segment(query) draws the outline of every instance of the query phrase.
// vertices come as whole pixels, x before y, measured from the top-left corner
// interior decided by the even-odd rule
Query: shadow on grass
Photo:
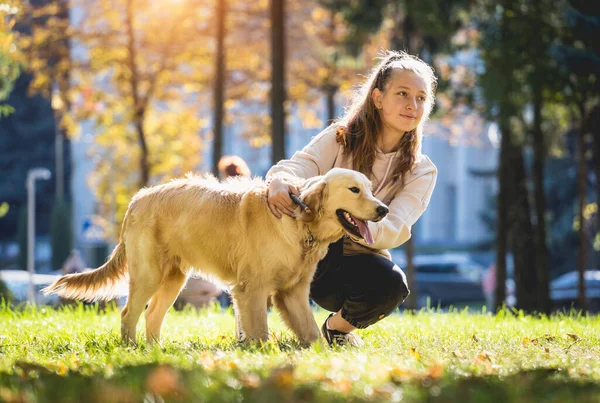
[[[208,370],[200,367],[190,370],[180,370],[168,365],[148,365],[124,367],[108,378],[101,375],[86,375],[79,373],[56,374],[43,367],[20,362],[16,375],[0,374],[0,401],[13,402],[183,402],[191,401],[232,402],[362,402],[370,401],[435,402],[576,402],[580,403],[600,401],[600,383],[584,378],[573,378],[561,371],[550,369],[542,369],[520,372],[506,377],[490,376],[457,378],[446,376],[439,379],[424,378],[407,382],[395,382],[389,379],[367,393],[352,388],[344,390],[324,378],[320,380],[301,380],[295,376],[293,366],[277,368],[266,374],[248,373],[232,368],[228,370]]]
[[[600,383],[584,378],[573,378],[561,371],[543,368],[534,370],[523,371],[504,377],[493,376],[471,377],[456,379],[445,378],[434,384],[428,385],[423,385],[415,390],[414,401],[431,402],[499,402],[529,402],[533,403],[548,402],[600,402]]]

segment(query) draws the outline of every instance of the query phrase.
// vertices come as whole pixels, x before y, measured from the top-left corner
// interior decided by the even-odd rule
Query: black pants
[[[342,317],[356,328],[365,328],[391,314],[405,299],[409,294],[406,278],[401,269],[388,259],[378,255],[370,254],[347,256],[343,256],[343,238],[339,242],[330,244],[328,252],[324,259],[319,262],[315,275],[311,284],[310,296],[316,304],[327,310],[334,312],[341,310]]]

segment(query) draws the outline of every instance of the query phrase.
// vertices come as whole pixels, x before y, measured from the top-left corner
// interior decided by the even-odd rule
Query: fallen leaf
[[[416,358],[414,359],[420,360],[420,354],[417,352],[416,347],[411,346],[410,348],[411,354]]]
[[[173,368],[165,365],[161,365],[150,372],[146,380],[146,386],[149,391],[157,395],[162,396],[181,393],[182,389],[179,372]]]
[[[58,371],[57,371],[59,375],[63,376],[67,375],[68,371],[68,367],[63,363],[60,363],[59,366]]]
[[[438,364],[434,364],[429,370],[429,377],[436,379],[440,379],[442,376],[444,372],[444,368],[442,365]]]
[[[261,381],[259,376],[257,374],[253,373],[248,373],[250,374],[244,374],[240,376],[240,380],[243,386],[249,388],[255,388],[259,386]]]
[[[487,351],[482,351],[475,356],[473,360],[475,363],[479,363],[482,364],[487,362],[491,363],[490,353],[486,352]]]
[[[479,342],[479,339],[478,339],[476,334],[473,334],[472,336],[472,340],[475,342]]]
[[[578,335],[570,333],[567,333],[567,336],[576,341],[579,341],[581,339]]]
[[[389,374],[390,374],[390,380],[395,383],[401,383],[405,382],[409,380],[412,374],[412,372],[408,369],[399,367],[395,367],[393,368],[392,368]]]
[[[294,382],[294,367],[290,365],[284,367],[276,368],[271,372],[270,378],[278,387],[283,388],[288,388],[292,386]]]
[[[458,350],[454,350],[452,354],[456,357],[458,358],[462,358],[464,357],[462,353]]]
[[[214,369],[215,365],[215,360],[211,353],[207,351],[205,351],[200,354],[198,361],[204,368],[210,370]]]

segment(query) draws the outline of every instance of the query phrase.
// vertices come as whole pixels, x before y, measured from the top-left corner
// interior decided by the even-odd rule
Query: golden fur
[[[69,298],[88,300],[105,299],[114,296],[116,284],[129,277],[129,293],[127,303],[122,313],[122,340],[135,341],[136,325],[146,305],[150,301],[146,314],[146,336],[149,341],[158,340],[163,320],[191,273],[199,270],[203,274],[216,277],[230,286],[237,318],[238,337],[254,340],[268,339],[267,316],[267,297],[271,295],[286,324],[292,329],[303,343],[310,344],[319,338],[319,331],[309,306],[309,287],[318,262],[324,257],[330,244],[343,236],[344,230],[336,214],[336,209],[342,209],[361,219],[375,221],[382,219],[375,209],[383,204],[372,196],[370,182],[364,175],[350,170],[335,168],[323,176],[298,181],[301,199],[312,209],[309,214],[297,211],[297,220],[284,216],[281,220],[274,217],[267,207],[267,187],[261,179],[231,178],[221,183],[209,176],[188,176],[165,184],[143,189],[133,197],[123,222],[120,240],[106,264],[91,272],[63,276],[45,290]],[[361,189],[358,195],[350,190],[353,186]]]

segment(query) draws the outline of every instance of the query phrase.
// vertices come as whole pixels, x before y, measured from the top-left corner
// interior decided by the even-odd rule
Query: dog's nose
[[[376,210],[377,214],[381,217],[383,218],[384,217],[388,214],[389,210],[386,206],[378,206]]]

